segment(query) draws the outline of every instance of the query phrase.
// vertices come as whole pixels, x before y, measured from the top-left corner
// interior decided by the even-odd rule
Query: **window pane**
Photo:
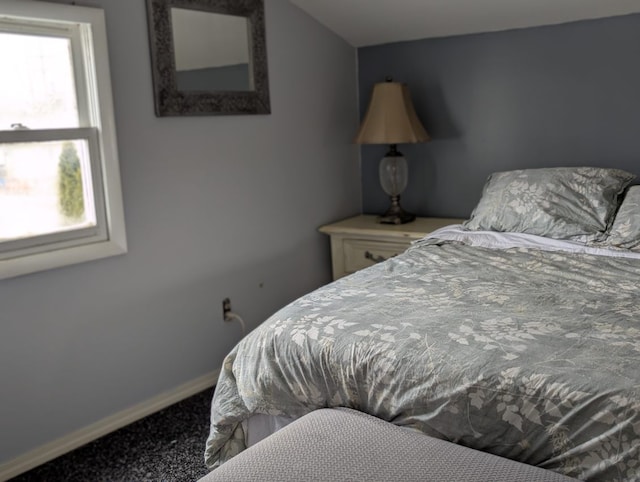
[[[0,144],[0,243],[13,240],[75,229],[96,226],[96,215],[93,201],[88,142],[84,139],[69,141],[59,141]]]
[[[12,124],[21,124],[31,129],[60,128],[79,127],[79,120],[72,61],[70,40],[65,38],[6,33],[0,32],[0,63],[3,73],[0,77],[0,130],[10,130]]]

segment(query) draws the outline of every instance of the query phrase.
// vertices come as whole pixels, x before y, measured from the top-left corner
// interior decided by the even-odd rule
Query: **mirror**
[[[263,0],[147,0],[156,116],[236,114],[270,114],[266,51]]]
[[[171,8],[171,19],[172,23],[177,90],[182,91],[250,91],[254,90],[250,73],[248,23],[246,18],[177,8]]]

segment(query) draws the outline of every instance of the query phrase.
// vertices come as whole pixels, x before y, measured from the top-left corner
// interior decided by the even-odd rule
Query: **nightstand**
[[[377,215],[360,215],[320,227],[318,231],[330,235],[333,276],[334,280],[402,253],[409,247],[412,241],[420,239],[439,228],[451,224],[460,224],[465,220],[450,218],[418,218],[412,222],[400,225],[383,224],[377,223]]]

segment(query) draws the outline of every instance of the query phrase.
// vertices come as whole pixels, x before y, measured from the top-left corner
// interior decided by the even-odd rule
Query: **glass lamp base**
[[[413,214],[405,212],[401,207],[399,203],[399,196],[391,196],[391,205],[389,209],[382,215],[378,218],[378,222],[384,224],[403,224],[411,222],[415,220],[416,216]]]

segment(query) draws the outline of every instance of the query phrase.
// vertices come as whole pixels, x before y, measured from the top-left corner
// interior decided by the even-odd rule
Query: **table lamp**
[[[408,168],[406,160],[397,149],[397,144],[425,142],[431,139],[417,116],[413,106],[407,85],[389,80],[385,82],[375,83],[368,109],[355,140],[356,144],[389,144],[389,150],[381,161],[379,168],[380,183],[383,189],[391,198],[391,207],[377,220],[381,223],[390,224],[403,224],[415,220],[415,215],[404,211],[400,205],[400,195],[406,187],[408,180]]]

